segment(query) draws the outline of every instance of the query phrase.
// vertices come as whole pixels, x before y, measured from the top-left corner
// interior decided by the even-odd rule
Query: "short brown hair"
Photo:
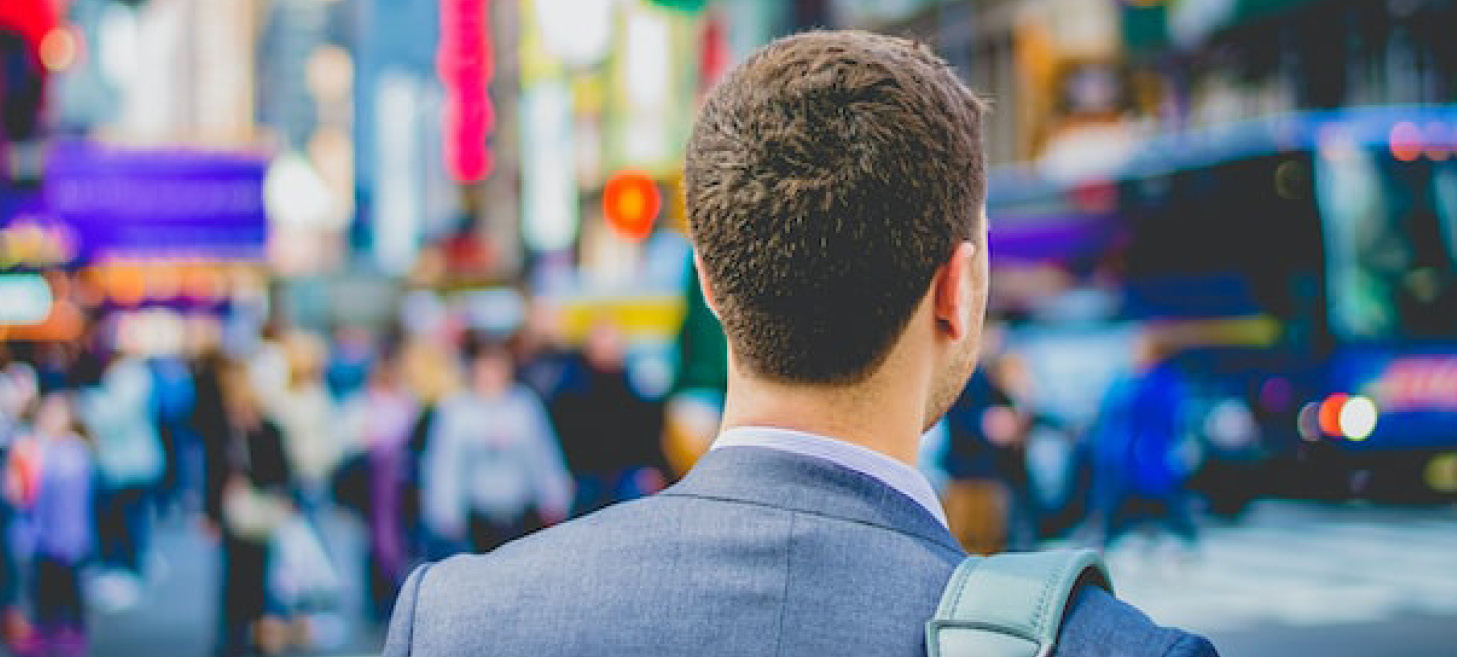
[[[701,111],[688,144],[685,172],[687,208],[693,240],[727,335],[742,365],[761,377],[796,383],[841,384],[861,381],[882,363],[908,322],[937,268],[947,260],[956,244],[980,235],[978,223],[987,188],[981,139],[983,104],[929,48],[905,39],[862,32],[820,31],[785,37],[755,52],[712,92]]]

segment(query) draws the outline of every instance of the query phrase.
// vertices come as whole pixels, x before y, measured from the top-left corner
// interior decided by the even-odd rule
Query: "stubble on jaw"
[[[962,349],[954,353],[950,360],[938,374],[936,379],[933,383],[925,417],[923,431],[927,431],[939,421],[955,402],[960,395],[976,366],[978,351],[976,341],[968,339]]]

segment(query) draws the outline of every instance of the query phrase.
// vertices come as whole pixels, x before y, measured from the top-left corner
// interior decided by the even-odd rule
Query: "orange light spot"
[[[183,295],[199,301],[208,302],[214,301],[225,295],[226,281],[224,273],[206,264],[200,264],[187,268],[183,274]]]
[[[51,72],[59,72],[67,70],[74,66],[79,57],[80,42],[76,35],[71,29],[63,27],[51,30],[43,39],[39,48],[39,56],[44,67]]]
[[[603,191],[603,212],[610,226],[621,236],[630,240],[642,240],[652,233],[654,223],[662,207],[662,198],[656,183],[647,174],[636,171],[625,171],[614,175],[607,182]]]
[[[1389,135],[1390,150],[1393,157],[1399,161],[1408,162],[1415,161],[1423,153],[1423,140],[1421,131],[1413,122],[1401,122],[1394,125]]]
[[[1342,435],[1340,420],[1340,416],[1342,409],[1349,398],[1348,394],[1339,393],[1329,396],[1321,405],[1318,414],[1318,425],[1323,433],[1337,436]]]
[[[114,266],[106,269],[103,276],[111,299],[116,304],[124,307],[137,305],[146,299],[148,289],[146,272],[142,268],[135,266]]]

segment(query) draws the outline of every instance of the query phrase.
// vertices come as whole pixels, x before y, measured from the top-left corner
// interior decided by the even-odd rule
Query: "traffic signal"
[[[606,182],[603,193],[603,211],[608,224],[621,236],[630,240],[641,240],[651,235],[657,217],[662,208],[662,196],[655,181],[647,174],[637,171],[623,171],[615,174]]]

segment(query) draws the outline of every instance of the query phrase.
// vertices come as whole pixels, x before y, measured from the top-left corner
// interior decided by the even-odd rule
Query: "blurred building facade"
[[[1457,99],[1457,48],[1443,33],[1457,18],[1457,4],[1447,0],[1410,0],[1355,2],[1344,0],[1219,0],[1087,2],[1072,0],[899,0],[892,2],[840,0],[831,7],[836,23],[911,34],[932,44],[994,103],[986,134],[992,161],[1006,163],[1085,152],[1100,160],[1127,137],[1210,126],[1300,110],[1366,106],[1444,104]]]

